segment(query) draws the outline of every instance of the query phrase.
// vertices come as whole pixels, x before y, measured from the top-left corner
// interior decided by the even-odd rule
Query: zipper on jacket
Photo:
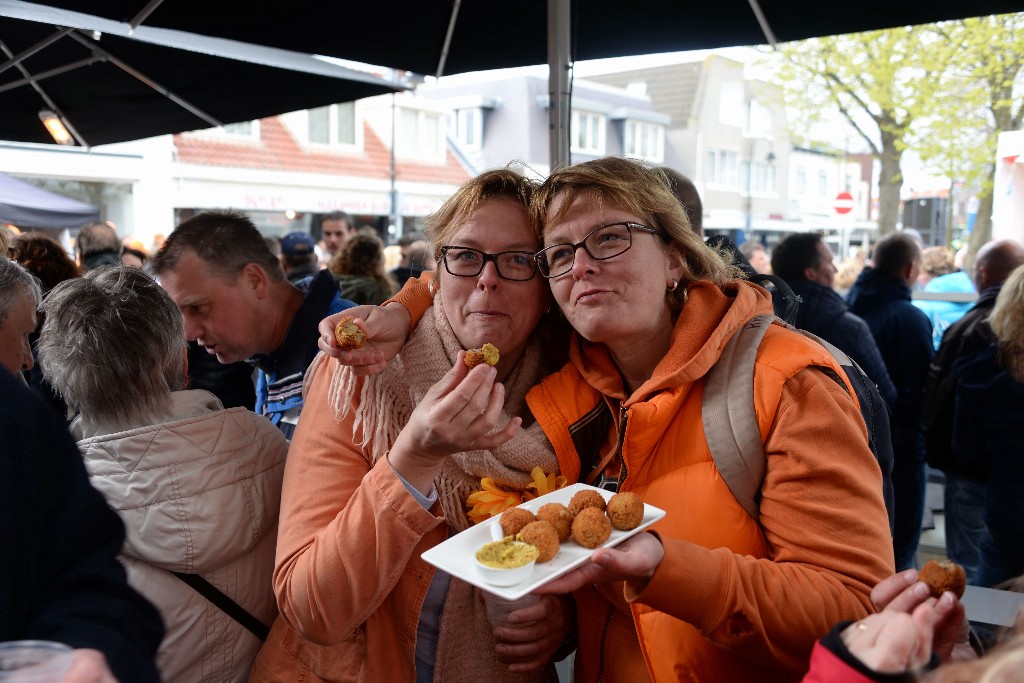
[[[616,487],[616,493],[620,491],[628,475],[628,468],[625,462],[623,451],[625,432],[628,420],[628,411],[622,408],[622,404],[620,401],[619,406],[619,421],[616,448],[617,456],[620,463],[620,471]]]

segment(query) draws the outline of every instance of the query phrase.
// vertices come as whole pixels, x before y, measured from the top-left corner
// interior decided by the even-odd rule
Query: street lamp
[[[770,146],[770,141],[763,138],[751,138],[750,150],[748,158],[746,180],[746,210],[745,233],[744,238],[752,232],[752,178],[754,162],[754,156],[757,143],[761,141],[766,141]],[[765,160],[768,164],[772,164],[775,160],[775,156],[770,148],[765,156]]]

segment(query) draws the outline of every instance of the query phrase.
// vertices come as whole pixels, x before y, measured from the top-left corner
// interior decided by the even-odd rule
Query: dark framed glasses
[[[460,277],[475,277],[479,276],[487,262],[493,262],[500,278],[513,281],[524,281],[532,279],[537,271],[537,264],[531,252],[511,251],[492,254],[471,248],[451,245],[441,247],[441,260],[449,274]]]
[[[657,229],[634,222],[617,222],[596,228],[586,235],[581,242],[573,244],[569,243],[552,245],[541,250],[534,256],[539,270],[545,278],[554,278],[568,273],[573,267],[577,250],[582,247],[593,260],[607,260],[625,253],[632,246],[632,232],[638,231],[661,236],[661,232]]]

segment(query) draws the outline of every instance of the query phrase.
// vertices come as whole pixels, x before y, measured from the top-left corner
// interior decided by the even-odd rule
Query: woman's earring
[[[673,292],[677,289],[678,285],[678,281],[674,279],[673,279],[667,289],[668,292]]]

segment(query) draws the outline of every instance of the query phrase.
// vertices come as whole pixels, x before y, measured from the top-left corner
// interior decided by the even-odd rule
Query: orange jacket
[[[814,642],[838,621],[863,617],[870,609],[870,588],[893,571],[893,555],[878,466],[868,447],[865,427],[854,399],[825,374],[808,366],[829,366],[844,376],[831,357],[818,344],[776,326],[768,331],[757,356],[753,399],[768,462],[758,523],[746,514],[717,473],[704,437],[701,416],[703,378],[734,331],[753,315],[772,312],[766,291],[738,280],[727,295],[710,283],[695,283],[674,330],[672,348],[646,383],[628,397],[606,349],[574,336],[570,364],[529,392],[528,404],[555,448],[562,472],[571,482],[580,479],[581,458],[605,453],[621,439],[622,490],[637,492],[648,503],[667,510],[667,516],[653,528],[665,546],[665,557],[647,586],[619,585],[630,612],[615,609],[623,600],[591,587],[577,591],[579,643],[575,667],[577,680],[636,681],[637,672],[628,668],[631,632],[622,628],[632,622],[650,677],[656,681],[800,681]],[[611,425],[603,435],[588,434],[588,425]]]

